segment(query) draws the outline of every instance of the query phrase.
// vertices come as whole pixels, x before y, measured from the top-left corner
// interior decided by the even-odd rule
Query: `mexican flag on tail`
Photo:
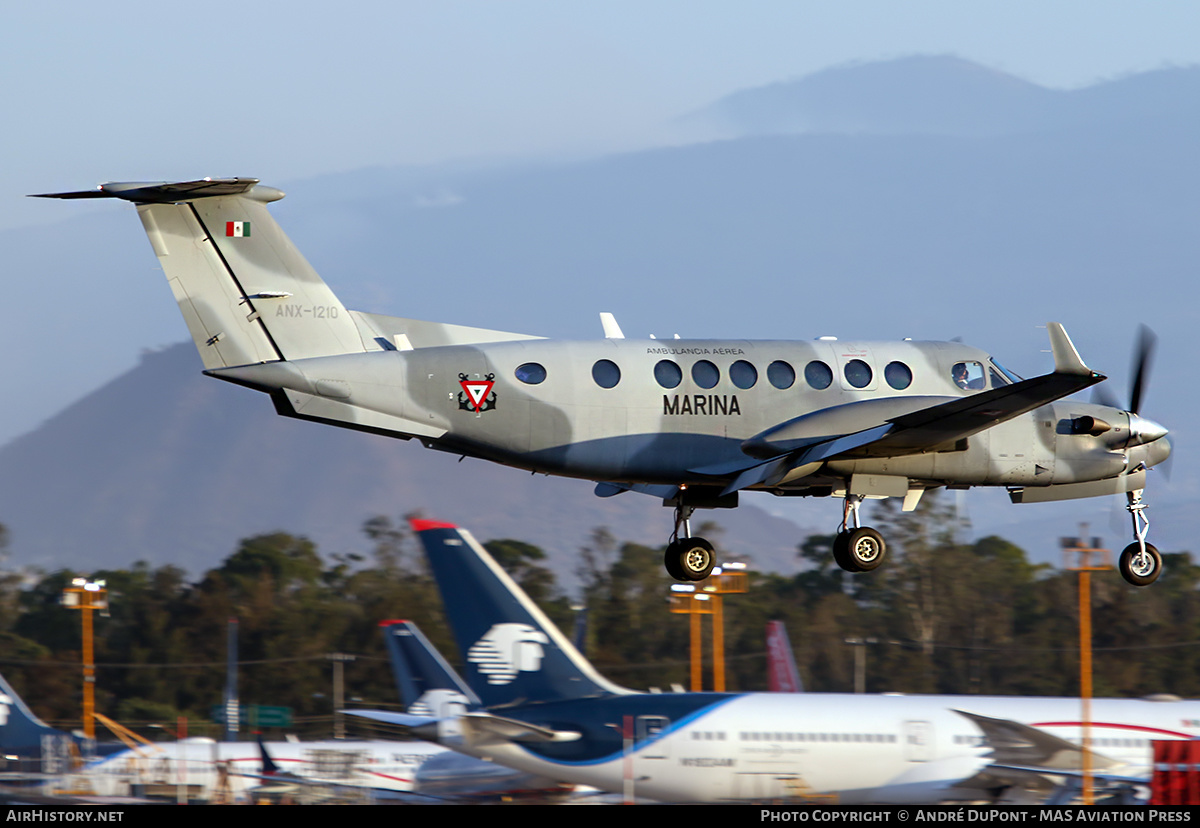
[[[226,223],[226,237],[250,237],[251,233],[251,223],[248,221],[230,221]]]

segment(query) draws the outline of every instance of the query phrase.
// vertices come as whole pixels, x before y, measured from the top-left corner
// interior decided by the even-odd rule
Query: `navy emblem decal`
[[[484,379],[469,380],[466,374],[459,373],[459,381],[462,391],[458,396],[458,405],[461,410],[475,411],[477,413],[493,410],[496,406],[497,394],[493,389],[494,383],[494,374],[488,373]]]

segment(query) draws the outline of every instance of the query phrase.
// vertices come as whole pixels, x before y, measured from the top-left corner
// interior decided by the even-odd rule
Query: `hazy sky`
[[[425,165],[459,160],[580,154],[672,141],[671,120],[737,90],[793,79],[839,64],[924,54],[955,55],[1047,86],[1066,89],[1162,66],[1200,64],[1200,4],[1173,0],[1136,4],[1123,0],[759,0],[747,3],[677,0],[574,2],[570,0],[444,0],[376,2],[212,2],[196,4],[119,0],[4,4],[0,16],[0,152],[0,230],[77,218],[88,208],[128,212],[128,205],[51,202],[23,198],[29,193],[88,188],[107,180],[153,180],[242,175],[285,186],[296,179],[372,166]],[[117,373],[137,356],[122,343],[119,358],[84,352],[71,368],[87,378],[56,374],[53,393],[35,387],[42,378],[7,378],[27,405],[9,405],[0,443]],[[80,344],[102,331],[71,296],[54,312],[79,316]],[[166,289],[158,288],[167,337],[185,336]],[[4,273],[35,287],[40,273]],[[164,343],[148,321],[145,346]],[[123,217],[130,239],[141,235],[133,218]],[[135,241],[147,269],[155,269],[143,242]],[[58,303],[53,289],[34,301]]]
[[[1081,86],[1102,78],[1173,64],[1200,63],[1200,4],[1177,2],[1142,4],[1101,0],[962,2],[958,0],[840,0],[836,2],[761,0],[751,3],[509,0],[414,2],[212,2],[200,5],[114,0],[103,2],[6,3],[0,19],[3,112],[0,228],[56,220],[78,209],[24,200],[23,193],[89,187],[104,180],[249,175],[274,183],[369,165],[423,164],[461,158],[589,151],[669,140],[668,120],[735,90],[796,77],[839,63],[921,54],[954,54],[1053,87]]]

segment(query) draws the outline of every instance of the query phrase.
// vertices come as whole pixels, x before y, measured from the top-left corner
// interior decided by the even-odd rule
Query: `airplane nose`
[[[1164,437],[1160,437],[1147,446],[1148,454],[1146,465],[1151,467],[1163,462],[1170,456],[1172,449],[1171,442]]]
[[[1130,437],[1130,443],[1138,445],[1152,443],[1159,440],[1167,435],[1168,431],[1165,427],[1154,421],[1136,414],[1131,413],[1129,417]],[[1169,452],[1169,443],[1167,451]]]

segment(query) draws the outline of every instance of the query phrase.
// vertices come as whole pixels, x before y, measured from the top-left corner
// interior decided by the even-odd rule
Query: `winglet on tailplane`
[[[116,198],[134,203],[207,370],[266,362],[361,352],[366,350],[355,320],[287,237],[266,208],[268,203],[285,197],[282,191],[262,185],[254,178],[228,178],[169,183],[112,182],[90,191],[38,194],[49,199]]]
[[[461,654],[466,660],[466,680],[487,708],[518,702],[585,698],[633,692],[605,680],[473,537],[469,531],[450,524],[415,519],[411,525],[420,538],[443,598],[443,603]]]

